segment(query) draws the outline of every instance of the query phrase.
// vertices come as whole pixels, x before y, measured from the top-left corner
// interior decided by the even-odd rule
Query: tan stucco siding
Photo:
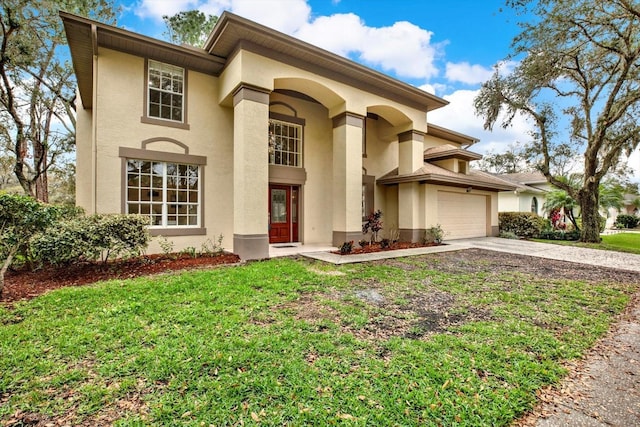
[[[252,52],[241,50],[229,62],[220,77],[221,86],[219,93],[219,102],[228,102],[233,92],[241,83],[248,84],[270,90],[276,89],[276,83],[283,88],[288,88],[306,93],[319,101],[327,108],[329,118],[347,111],[366,116],[368,106],[377,105],[387,105],[403,112],[413,124],[413,128],[423,132],[427,130],[426,116],[425,112],[404,106],[385,98],[333,80],[288,64],[283,63]]]
[[[119,147],[141,149],[143,141],[153,138],[175,140],[187,146],[190,154],[207,157],[202,188],[204,199],[202,223],[207,229],[207,236],[181,236],[171,237],[177,250],[187,246],[199,247],[203,241],[224,234],[224,245],[230,249],[233,230],[233,113],[230,108],[223,108],[217,104],[218,83],[216,78],[192,71],[187,71],[187,119],[190,129],[180,129],[160,125],[140,123],[144,112],[145,71],[143,58],[101,48],[98,58],[96,117],[97,153],[97,212],[108,213],[122,212],[122,183],[121,178],[122,160],[119,156]],[[170,152],[183,152],[180,147],[168,142],[158,141],[147,145],[146,149]],[[157,251],[156,245],[151,245],[150,252]]]
[[[78,96],[76,120],[76,196],[76,205],[82,207],[88,213],[93,212],[92,191],[92,163],[93,159],[92,154],[92,118],[93,110],[84,110]]]
[[[436,147],[447,144],[453,146],[457,148],[461,148],[460,144],[455,142],[433,136],[433,135],[426,134],[424,138],[424,147],[425,149],[429,148]]]
[[[520,204],[518,195],[514,194],[514,192],[500,192],[498,197],[499,203],[499,212],[516,212],[520,210]]]

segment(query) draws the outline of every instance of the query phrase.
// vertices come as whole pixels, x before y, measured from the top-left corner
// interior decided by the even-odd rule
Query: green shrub
[[[61,214],[62,209],[52,205],[43,204],[28,196],[20,195],[12,195],[0,192],[0,295],[4,286],[4,276],[8,268],[12,266],[17,259],[27,263],[31,263],[29,239],[34,235],[44,230],[57,221]]]
[[[640,222],[640,218],[634,215],[630,215],[622,214],[617,216],[614,226],[617,228],[625,228],[629,229],[636,228]]]
[[[541,239],[550,240],[559,240],[576,241],[580,239],[580,232],[576,230],[569,231],[557,230],[546,230],[542,231],[538,237]]]
[[[534,213],[528,212],[499,212],[499,234],[510,232],[520,237],[528,238],[537,237],[539,236],[545,226],[545,220],[541,217]]]
[[[340,245],[339,250],[341,254],[348,254],[352,252],[354,241],[347,241]]]
[[[445,233],[440,224],[437,224],[436,226],[426,229],[423,239],[423,244],[434,244],[432,243],[438,244],[442,243],[443,238]]]
[[[503,231],[505,232],[501,232],[499,235],[500,238],[513,239],[519,239],[519,237],[514,233],[510,231]]]
[[[138,255],[147,247],[150,238],[147,228],[149,219],[136,215],[109,215],[99,214],[97,215],[83,216],[60,222],[35,236],[31,241],[32,250],[35,258],[44,264],[65,265],[85,261],[95,261],[101,259],[104,263],[111,257]]]

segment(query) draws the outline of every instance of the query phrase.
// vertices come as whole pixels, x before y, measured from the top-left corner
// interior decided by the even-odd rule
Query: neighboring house
[[[626,193],[628,194],[624,194],[623,208],[619,211],[613,208],[609,208],[607,214],[606,228],[613,228],[616,221],[618,215],[622,214],[629,215],[634,215],[638,216],[640,213],[639,206],[640,195]]]
[[[178,46],[70,14],[61,13],[78,82],[77,153],[77,203],[91,213],[123,212],[149,216],[152,234],[168,236],[180,248],[198,245],[222,233],[224,246],[248,260],[268,257],[269,243],[339,243],[361,239],[362,218],[375,209],[383,210],[385,229],[396,227],[404,240],[419,240],[426,229],[441,223],[449,238],[496,235],[498,231],[498,191],[513,191],[514,187],[500,180],[472,173],[468,163],[481,157],[465,149],[478,140],[428,123],[427,113],[448,104],[442,99],[324,50],[225,11],[202,49]]]
[[[544,217],[549,213],[542,210],[546,200],[545,194],[554,188],[547,180],[541,172],[523,172],[497,175],[497,177],[508,182],[515,186],[514,191],[504,191],[499,193],[498,210],[501,212],[532,212]]]

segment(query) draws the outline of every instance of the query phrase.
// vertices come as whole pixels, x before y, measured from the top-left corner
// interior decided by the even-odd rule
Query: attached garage
[[[479,237],[483,237],[487,235],[487,206],[488,200],[487,196],[443,191],[438,191],[438,222],[446,234],[446,239],[453,239]]]

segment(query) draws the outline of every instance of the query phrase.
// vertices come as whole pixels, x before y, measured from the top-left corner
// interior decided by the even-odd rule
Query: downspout
[[[92,153],[91,162],[92,174],[91,178],[92,182],[91,199],[91,205],[92,213],[97,213],[97,96],[98,74],[98,55],[97,32],[97,28],[95,24],[91,24],[91,28],[93,55],[92,80],[92,126],[91,133]]]

